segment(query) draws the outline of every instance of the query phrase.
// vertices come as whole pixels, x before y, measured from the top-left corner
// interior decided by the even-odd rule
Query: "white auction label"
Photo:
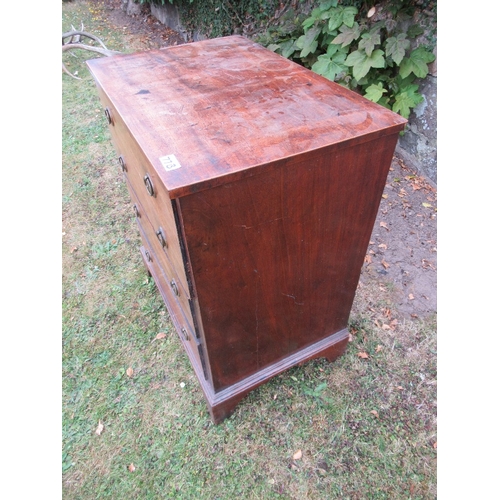
[[[173,155],[169,155],[165,156],[159,158],[165,170],[169,171],[181,168],[181,166],[175,155],[171,154]]]

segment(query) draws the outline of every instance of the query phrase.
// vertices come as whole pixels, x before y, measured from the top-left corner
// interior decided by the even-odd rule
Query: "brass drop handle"
[[[178,288],[174,279],[172,279],[170,283],[170,286],[175,296],[176,294],[177,298],[179,296],[179,292]]]
[[[189,335],[185,327],[182,327],[181,330],[182,336],[185,341],[189,341]]]
[[[149,175],[150,174],[146,174],[143,180],[147,191],[150,196],[154,196],[154,189],[152,181]]]
[[[152,262],[152,258],[150,254],[146,249],[145,251],[145,255],[148,262]]]
[[[123,172],[126,172],[127,170],[127,168],[124,160],[122,156],[120,155],[118,159],[118,161],[120,165]]]
[[[136,217],[139,218],[141,217],[139,210],[136,204],[134,204],[133,207],[134,212]]]
[[[105,111],[105,115],[109,125],[113,125],[113,122],[110,110],[106,106]]]
[[[156,231],[156,235],[162,247],[166,247],[167,245],[167,244],[164,232],[162,228],[161,227]]]

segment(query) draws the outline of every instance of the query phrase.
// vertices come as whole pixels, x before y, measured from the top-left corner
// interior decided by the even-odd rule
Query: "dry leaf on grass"
[[[302,452],[300,449],[298,450],[294,453],[293,458],[294,460],[298,460],[302,458]]]
[[[128,377],[132,377],[132,376],[134,372],[132,368],[133,367],[129,367],[126,371],[126,373]]]
[[[358,352],[357,355],[359,357],[365,359],[369,358],[369,357],[368,353],[364,352]]]
[[[374,415],[377,418],[379,418],[379,415],[377,411],[375,410],[371,410],[370,413]]]
[[[166,333],[162,332],[156,335],[155,340],[157,340],[162,339],[166,337]]]
[[[101,435],[104,429],[104,426],[100,419],[97,427],[95,432],[97,435]]]
[[[134,465],[132,462],[128,467],[129,472],[134,472],[136,470]]]

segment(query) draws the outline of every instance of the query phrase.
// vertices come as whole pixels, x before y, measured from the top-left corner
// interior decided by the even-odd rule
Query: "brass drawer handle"
[[[154,196],[154,189],[153,184],[149,175],[150,174],[146,174],[144,177],[144,182],[147,191],[150,196]]]
[[[181,330],[182,335],[184,340],[187,341],[189,341],[189,335],[185,327],[182,327]]]
[[[139,210],[136,204],[134,204],[133,207],[134,212],[136,217],[139,218],[141,217]]]
[[[105,111],[105,115],[109,125],[113,125],[113,121],[110,110],[106,106]]]
[[[174,279],[172,279],[170,283],[170,286],[175,296],[176,294],[177,298],[179,296],[179,292],[178,288]]]
[[[162,228],[161,227],[156,231],[156,235],[162,247],[167,247],[167,244],[164,232]]]
[[[120,155],[118,159],[118,161],[120,165],[123,172],[126,172],[127,170],[127,168],[124,160],[122,156]]]
[[[150,254],[146,249],[145,251],[145,255],[148,262],[152,262],[152,258]]]

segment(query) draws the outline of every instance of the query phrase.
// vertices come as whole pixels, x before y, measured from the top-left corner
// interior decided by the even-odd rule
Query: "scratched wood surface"
[[[105,88],[117,112],[161,176],[172,198],[210,187],[255,173],[251,167],[350,140],[359,142],[402,129],[405,122],[403,118],[312,72],[240,36],[231,36],[140,53],[121,55],[87,61],[98,87]],[[166,170],[159,158],[174,154],[181,168]]]
[[[322,356],[332,360],[343,352],[347,343],[347,324],[361,269],[398,136],[407,121],[402,117],[244,38],[232,36],[157,50],[93,60],[88,63],[111,121],[109,131],[126,167],[126,175],[142,209],[143,244],[155,257],[148,266],[172,315],[204,392],[213,420],[218,422],[230,414],[244,395],[275,375],[300,362]],[[169,243],[160,248],[154,232],[163,227]],[[171,279],[184,276],[177,291],[187,295],[172,294]],[[191,330],[188,340],[182,333],[181,318]],[[143,179],[152,180],[154,194],[148,193]]]
[[[393,135],[327,155],[301,161],[289,160],[277,165],[270,165],[261,174],[190,195],[180,199],[183,224],[200,307],[206,345],[209,355],[214,387],[219,390],[346,327],[357,284],[397,138]]]

